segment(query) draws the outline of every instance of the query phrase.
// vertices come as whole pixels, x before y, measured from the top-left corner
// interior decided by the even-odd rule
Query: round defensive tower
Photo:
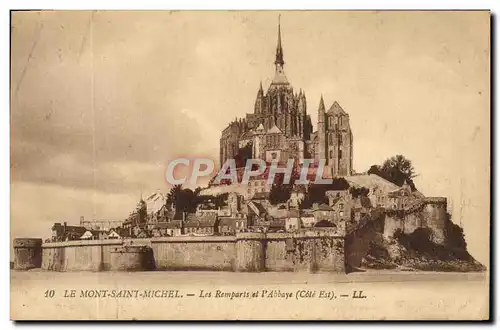
[[[265,271],[265,243],[266,235],[263,233],[236,233],[236,252],[235,271],[240,272],[258,272]]]
[[[445,244],[446,239],[445,228],[446,224],[447,200],[445,197],[429,197],[424,199],[423,215],[426,222],[427,226],[431,231],[431,239],[434,243],[441,244]]]
[[[40,268],[42,263],[42,246],[43,240],[39,238],[17,238],[13,240],[14,256],[14,270],[27,270],[35,268]]]

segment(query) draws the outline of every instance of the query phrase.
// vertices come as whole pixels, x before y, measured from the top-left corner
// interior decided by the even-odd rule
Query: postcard
[[[15,320],[490,320],[490,11],[159,11],[11,11],[11,183],[10,316]]]

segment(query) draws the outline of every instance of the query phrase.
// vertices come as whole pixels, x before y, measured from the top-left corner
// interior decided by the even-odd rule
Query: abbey
[[[256,98],[253,113],[247,113],[245,118],[235,119],[223,130],[220,142],[220,164],[243,153],[249,158],[255,158],[262,159],[268,162],[275,161],[286,162],[290,157],[300,162],[304,159],[313,159],[317,162],[325,160],[325,177],[347,176],[352,174],[353,138],[348,115],[336,101],[327,110],[322,95],[318,108],[317,131],[313,132],[311,119],[307,112],[307,101],[305,92],[301,90],[297,93],[287,79],[284,69],[284,55],[282,45],[280,24],[278,24],[278,37],[276,53],[274,78],[265,92],[261,82]]]

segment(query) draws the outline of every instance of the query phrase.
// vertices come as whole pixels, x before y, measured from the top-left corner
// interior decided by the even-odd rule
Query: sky
[[[78,223],[80,217],[103,219],[124,219],[133,209],[142,195],[169,190],[163,176],[167,162],[177,157],[208,157],[218,160],[220,133],[231,120],[252,112],[260,81],[266,90],[273,76],[278,13],[273,11],[250,12],[112,11],[12,12],[11,28],[11,236],[16,237],[48,237],[53,222]],[[489,12],[374,12],[282,11],[280,16],[286,75],[295,90],[305,90],[308,111],[316,128],[318,101],[323,94],[326,107],[337,101],[349,115],[354,138],[354,170],[362,172],[396,154],[402,154],[412,161],[418,175],[415,179],[416,187],[427,196],[447,196],[454,221],[463,226],[471,254],[485,264],[489,259],[490,95],[490,39]]]

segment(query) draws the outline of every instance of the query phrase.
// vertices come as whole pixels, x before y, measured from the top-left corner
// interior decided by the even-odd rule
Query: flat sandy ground
[[[489,284],[488,273],[455,273],[371,271],[362,273],[340,274],[321,273],[317,274],[284,272],[248,273],[218,272],[167,272],[163,271],[123,273],[103,272],[69,272],[63,273],[32,270],[27,272],[11,271],[11,319],[139,319],[171,320],[186,319],[325,319],[329,320],[352,319],[487,319],[489,314]]]

